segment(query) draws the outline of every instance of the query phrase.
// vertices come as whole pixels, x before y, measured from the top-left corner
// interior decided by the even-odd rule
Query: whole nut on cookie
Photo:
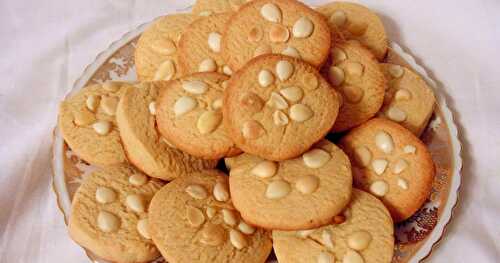
[[[94,123],[96,119],[94,114],[88,111],[77,111],[73,113],[74,119],[73,123],[79,126],[85,126]]]
[[[230,238],[230,241],[233,246],[239,250],[242,249],[248,245],[248,243],[246,239],[243,234],[242,235],[239,231],[232,229],[231,229],[229,234]]]
[[[330,154],[327,152],[321,149],[313,149],[303,154],[303,160],[305,165],[310,168],[317,169],[315,168],[320,168],[326,164],[331,158]]]
[[[171,80],[175,74],[176,73],[176,69],[174,61],[170,59],[168,59],[162,63],[158,68],[154,75],[153,80]]]
[[[407,180],[403,178],[398,178],[397,181],[397,185],[404,190],[407,190],[409,188],[409,184]]]
[[[264,160],[252,168],[251,173],[252,174],[261,178],[268,178],[274,176],[276,173],[278,168],[278,164],[275,162]]]
[[[93,124],[92,126],[96,133],[97,133],[100,135],[107,135],[111,130],[111,123],[108,121],[100,120]]]
[[[238,225],[238,229],[243,233],[249,235],[253,234],[256,230],[255,228],[249,225],[242,220]]]
[[[203,199],[207,198],[208,195],[207,192],[203,186],[194,184],[186,187],[185,191],[192,197],[196,199]]]
[[[223,105],[223,99],[221,98],[214,100],[211,105],[212,109],[215,110],[221,109]]]
[[[128,195],[126,198],[126,205],[133,211],[137,213],[140,213],[145,212],[145,205],[142,196],[135,194],[131,194],[133,195]]]
[[[202,228],[201,233],[200,243],[211,246],[217,246],[221,244],[225,241],[225,238],[226,234],[224,228],[219,225],[211,224],[212,223],[208,223]]]
[[[288,104],[287,102],[282,96],[275,92],[272,92],[269,100],[267,103],[268,106],[281,110],[288,108]]]
[[[223,73],[229,76],[231,76],[233,73],[232,69],[227,65],[224,65],[222,69]]]
[[[227,188],[227,185],[220,182],[217,182],[214,187],[213,192],[214,198],[218,201],[225,202],[229,200],[229,192]]]
[[[98,107],[100,100],[100,96],[98,95],[89,95],[91,96],[87,97],[86,104],[86,106],[90,111],[95,112]]]
[[[97,218],[97,224],[100,230],[104,232],[113,232],[117,230],[120,226],[120,219],[115,215],[109,212],[105,211],[100,211]]]
[[[405,145],[403,149],[404,153],[405,153],[409,154],[407,153],[415,154],[416,152],[416,147],[412,145]]]
[[[272,73],[268,70],[261,70],[258,75],[258,82],[260,86],[265,88],[274,83],[274,77]]]
[[[334,66],[332,67],[330,67],[328,71],[328,78],[331,84],[335,87],[339,86],[344,82],[345,76],[344,72],[340,67]]]
[[[364,263],[364,260],[362,256],[357,252],[353,250],[348,250],[346,254],[344,255],[342,263]]]
[[[314,114],[314,113],[307,105],[301,104],[294,104],[290,109],[290,118],[295,121],[298,122],[303,122],[308,120],[311,119]]]
[[[302,98],[304,94],[303,90],[301,88],[294,86],[290,87],[284,88],[279,91],[282,96],[288,100],[292,102],[297,102],[302,99]]]
[[[356,155],[354,155],[356,163],[357,164],[361,167],[365,167],[369,165],[371,161],[372,157],[372,154],[370,150],[365,146],[361,146],[356,148],[355,147],[354,154]]]
[[[394,96],[394,98],[398,101],[410,100],[412,96],[411,97],[411,92],[408,90],[403,88],[398,90],[397,90]]]
[[[288,116],[283,112],[279,110],[278,110],[273,113],[273,121],[276,126],[283,126],[288,124],[289,122]]]
[[[347,55],[346,54],[342,49],[338,48],[333,48],[331,54],[332,59],[332,63],[335,65],[347,59]]]
[[[242,94],[241,95],[240,102],[241,104],[247,111],[256,113],[257,112],[261,111],[264,105],[264,101],[255,93],[251,92],[246,92]]]
[[[281,22],[282,16],[282,14],[280,8],[276,5],[271,3],[267,3],[261,7],[260,13],[262,17],[268,21],[277,23]]]
[[[206,210],[206,214],[209,219],[213,218],[217,212],[217,210],[215,208],[211,207],[207,207]]]
[[[347,29],[352,35],[357,36],[361,36],[365,34],[368,27],[368,24],[363,22],[359,23],[350,23],[347,28]]]
[[[205,82],[197,80],[189,80],[191,81],[186,81],[182,82],[182,88],[189,93],[199,95],[203,94],[208,90],[208,86]]]
[[[215,72],[217,69],[217,65],[215,60],[211,58],[207,58],[200,62],[198,69],[198,72]]]
[[[293,34],[294,37],[299,38],[306,38],[310,36],[313,33],[314,29],[314,25],[310,19],[306,17],[300,17],[295,23],[292,30]]]
[[[276,24],[272,25],[269,31],[269,40],[274,43],[282,43],[287,42],[290,36],[290,34],[288,30],[285,26],[279,24]]]
[[[110,203],[116,200],[116,194],[112,189],[105,187],[98,187],[95,194],[96,201],[102,204],[105,204]]]
[[[358,77],[358,78],[362,76],[363,75],[364,67],[361,63],[355,62],[348,62],[345,67],[345,69],[346,73],[350,76]]]
[[[363,250],[368,247],[372,239],[372,237],[370,233],[365,231],[358,231],[349,235],[347,239],[347,243],[349,247],[355,250],[359,251]]]
[[[384,153],[389,154],[393,151],[394,147],[394,143],[392,138],[391,135],[384,131],[380,131],[376,133],[375,138],[375,143],[378,148],[384,152]]]
[[[170,39],[159,39],[152,43],[151,48],[156,52],[163,55],[171,55],[175,53],[176,51],[176,47],[174,41],[173,41]]]
[[[295,48],[291,46],[287,46],[281,53],[283,55],[284,55],[296,58],[301,58],[299,51]]]
[[[211,32],[208,36],[208,45],[210,49],[214,52],[220,52],[221,46],[221,34],[216,32]]]
[[[342,92],[346,100],[351,103],[357,103],[361,101],[363,97],[364,93],[364,91],[360,88],[356,86],[350,85],[346,85],[342,87]]]
[[[399,108],[395,106],[391,106],[386,112],[386,116],[391,120],[397,122],[402,122],[406,120],[407,116],[407,115],[404,111]]]
[[[222,209],[223,220],[224,222],[225,223],[230,226],[234,226],[238,223],[237,220],[238,220],[236,215],[234,211],[226,209]]]
[[[129,183],[135,186],[141,186],[147,183],[148,179],[146,175],[138,173],[134,174],[129,177]]]
[[[191,226],[196,227],[200,226],[201,225],[205,222],[205,218],[202,211],[198,208],[190,206],[187,206],[186,211],[186,215],[187,219]]]
[[[194,109],[197,105],[197,104],[196,100],[188,96],[182,96],[175,102],[174,107],[174,112],[177,118],[178,117],[184,115],[184,114],[189,112]]]
[[[278,199],[282,198],[287,195],[291,190],[290,184],[288,182],[281,180],[275,180],[277,181],[272,181],[268,186],[266,190],[265,196],[269,199]]]
[[[395,174],[399,174],[405,170],[408,166],[408,162],[406,160],[402,159],[398,159],[395,163],[392,169],[392,172]]]
[[[153,100],[153,102],[150,102],[148,105],[148,109],[151,115],[156,115],[156,104]]]
[[[242,136],[248,139],[256,139],[260,137],[266,132],[260,123],[254,120],[251,120],[244,123],[242,129]]]
[[[197,124],[197,128],[199,132],[203,135],[211,133],[217,129],[222,120],[222,115],[220,111],[204,111],[206,112],[202,113],[198,119]]]
[[[388,164],[388,161],[384,159],[374,159],[372,163],[372,167],[374,171],[377,175],[382,175],[385,171]]]
[[[338,27],[343,27],[347,21],[347,16],[345,12],[341,10],[337,10],[330,16],[329,21]]]
[[[398,65],[391,65],[389,68],[389,74],[394,78],[399,78],[403,76],[404,74],[404,68]]]
[[[284,60],[280,60],[276,65],[276,73],[278,77],[281,81],[285,81],[291,77],[294,72],[294,67],[291,62]]]
[[[295,186],[298,191],[304,194],[310,194],[316,191],[319,186],[319,178],[313,175],[306,175],[299,177],[295,183]]]
[[[151,234],[150,236],[149,230],[148,219],[146,218],[139,220],[137,224],[137,230],[141,236],[142,236],[146,239],[151,239]]]
[[[387,194],[389,190],[389,186],[385,181],[380,180],[373,182],[370,186],[370,192],[377,196],[381,197],[386,195]]]
[[[317,258],[317,263],[334,263],[335,261],[335,259],[333,255],[328,252],[324,251],[321,251]]]

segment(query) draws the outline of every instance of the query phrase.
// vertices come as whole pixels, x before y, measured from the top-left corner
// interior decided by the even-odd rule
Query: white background
[[[0,262],[88,262],[82,250],[68,238],[62,216],[57,209],[51,186],[49,159],[51,143],[51,133],[56,121],[58,103],[90,62],[113,41],[135,27],[160,15],[189,6],[189,1],[152,0],[148,1],[122,0],[43,0],[0,0]],[[464,169],[459,205],[444,238],[430,258],[430,262],[499,262],[500,258],[500,17],[500,0],[455,1],[387,1],[365,0],[365,4],[374,9],[381,15],[390,37],[412,53],[445,90],[449,106],[454,112],[463,145]],[[308,1],[315,4],[323,1]]]

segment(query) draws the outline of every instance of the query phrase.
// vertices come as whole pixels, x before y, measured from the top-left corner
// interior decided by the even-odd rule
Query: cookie
[[[434,163],[426,146],[411,132],[397,123],[381,118],[375,118],[354,129],[341,139],[340,146],[353,161],[353,169],[354,185],[363,190],[368,191],[380,198],[389,210],[395,222],[403,221],[415,213],[423,204],[430,194],[435,173]]]
[[[387,52],[388,46],[388,39],[382,22],[378,16],[369,9],[359,4],[347,2],[332,2],[317,8],[316,10],[328,18],[328,23],[334,36],[333,39],[337,42],[341,42],[345,40],[356,40],[368,48],[375,56],[378,60],[382,61]]]
[[[317,67],[323,64],[327,59],[331,43],[331,36],[329,27],[325,18],[302,3],[294,0],[255,0],[241,7],[239,11],[232,16],[225,30],[222,40],[222,54],[225,60],[233,70],[238,70],[251,59],[262,54],[282,54],[302,59]]]
[[[229,183],[234,205],[247,222],[268,229],[294,230],[314,228],[328,223],[348,204],[351,195],[352,179],[350,161],[342,150],[327,140],[322,140],[301,156],[294,159],[278,162],[267,161],[253,155],[243,154],[235,158],[231,163]]]
[[[109,166],[127,162],[120,138],[115,116],[116,108],[120,98],[124,91],[123,86],[128,86],[128,84],[120,82],[107,82],[103,84],[97,84],[86,87],[82,89],[61,103],[59,109],[58,126],[65,141],[69,146],[77,155],[88,163],[100,166]]]
[[[192,9],[192,13],[201,16],[207,16],[211,15],[215,13],[220,13],[236,11],[243,5],[248,2],[253,0],[197,0],[194,5]]]
[[[196,73],[167,83],[166,86],[160,94],[156,106],[157,113],[156,118],[159,131],[167,140],[177,148],[191,155],[207,159],[218,159],[240,153],[228,135],[225,128],[222,124],[222,107],[224,86],[226,85],[228,77],[222,74],[214,73]]]
[[[121,99],[118,105],[116,114],[117,124],[119,128],[122,141],[128,160],[151,177],[159,178],[165,180],[171,180],[179,176],[185,176],[192,172],[213,168],[217,165],[217,160],[206,160],[194,157],[170,146],[168,142],[161,137],[156,129],[156,123],[155,119],[156,111],[156,101],[161,90],[167,86],[167,81],[155,81],[153,82],[146,82],[127,89]]]
[[[81,185],[76,192],[73,198],[68,228],[70,236],[74,241],[103,259],[115,262],[147,262],[157,258],[161,255],[151,240],[148,224],[148,203],[163,184],[160,180],[150,179],[145,175],[128,166],[118,166],[96,171],[85,177]]]
[[[221,43],[222,33],[224,28],[232,14],[230,13],[222,13],[200,18],[188,26],[182,35],[179,44],[179,69],[182,75],[185,75],[198,72],[218,72],[228,75],[232,75],[232,70],[224,61],[221,54]]]
[[[324,78],[317,72],[315,68],[299,59],[281,55],[265,55],[252,60],[243,68],[234,74],[230,80],[224,96],[224,124],[236,145],[246,152],[270,160],[284,160],[296,157],[306,151],[315,143],[322,139],[331,128],[337,116],[339,105],[339,97]]]
[[[238,211],[234,209],[227,185],[227,176],[216,170],[207,170],[203,172],[194,173],[190,176],[176,179],[165,186],[154,196],[150,208],[150,227],[153,240],[167,262],[219,262],[264,263],[271,251],[272,245],[269,232],[253,227],[241,219]]]
[[[386,81],[382,69],[372,54],[358,43],[351,41],[337,44],[332,49],[332,55],[327,67],[323,68],[323,73],[328,76],[328,80],[337,91],[342,94],[343,102],[337,119],[333,127],[333,132],[339,132],[347,130],[360,124],[366,121],[375,115],[379,110],[383,104]]]
[[[392,261],[394,249],[394,227],[389,213],[382,203],[370,194],[357,189],[353,189],[351,202],[343,213],[335,218],[334,222],[320,228],[297,231],[273,231],[273,246],[279,263],[332,263],[336,262],[353,263],[388,263]]]
[[[175,14],[161,17],[154,21],[141,35],[137,43],[134,56],[137,74],[138,79],[143,81],[152,80],[167,80],[174,79],[181,76],[179,69],[178,58],[179,41],[181,34],[189,24],[190,24],[198,17],[188,14]]]
[[[400,124],[411,131],[417,136],[421,135],[433,113],[436,99],[432,90],[421,77],[409,69],[399,65],[391,64],[382,64],[383,71],[386,77],[389,81],[385,96],[384,105],[381,110],[382,114],[379,116],[387,118]]]

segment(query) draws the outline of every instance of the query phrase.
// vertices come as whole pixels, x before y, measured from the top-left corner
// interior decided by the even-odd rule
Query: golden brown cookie
[[[181,37],[179,44],[179,51],[178,55],[179,63],[179,69],[182,75],[185,75],[198,72],[217,72],[232,75],[232,70],[224,61],[221,54],[221,43],[222,33],[224,28],[232,14],[230,13],[221,13],[199,18],[187,27]]]
[[[331,36],[329,27],[325,18],[302,3],[294,0],[255,0],[241,7],[241,9],[230,18],[222,39],[222,54],[225,60],[233,70],[238,70],[251,59],[260,55],[274,53],[300,58],[317,67],[323,64],[327,58],[331,43]]]
[[[370,192],[380,198],[389,210],[395,222],[403,221],[415,213],[422,205],[430,194],[435,173],[434,163],[426,146],[414,135],[410,131],[398,124],[389,120],[380,118],[375,118],[354,129],[341,139],[340,146],[353,161],[353,174],[355,186]]]
[[[103,259],[115,262],[147,262],[158,258],[160,254],[151,240],[148,224],[148,203],[163,184],[160,180],[150,179],[145,175],[128,166],[118,166],[96,171],[84,178],[73,199],[68,228],[71,239]]]
[[[351,195],[352,179],[350,161],[340,148],[324,139],[298,158],[279,162],[268,161],[252,155],[245,154],[235,157],[231,167],[229,183],[234,205],[246,221],[252,224],[268,229],[292,230],[314,228],[328,223],[348,204]]]
[[[253,0],[196,0],[196,1],[192,9],[192,13],[201,16],[207,16],[211,15],[215,13],[220,13],[236,11],[243,5],[248,2]]]
[[[273,246],[279,263],[332,263],[336,262],[351,263],[388,263],[392,261],[394,249],[394,227],[389,213],[382,203],[370,194],[353,188],[352,200],[343,214],[338,216],[331,224],[320,228],[297,231],[273,231]]]
[[[379,64],[370,52],[358,43],[351,41],[339,43],[332,48],[330,61],[323,71],[334,88],[342,94],[343,102],[337,119],[333,127],[334,132],[344,131],[356,126],[366,121],[375,115],[382,106],[384,98],[384,92],[386,85],[386,80]]]
[[[115,117],[116,108],[120,98],[124,91],[123,86],[128,86],[128,84],[120,82],[107,82],[102,85],[97,84],[86,87],[64,100],[60,105],[59,109],[58,126],[64,139],[69,146],[77,155],[88,163],[100,166],[107,166],[120,164],[126,162],[125,154],[120,139]]]
[[[194,173],[190,176],[176,179],[165,186],[156,194],[151,203],[149,216],[152,238],[163,256],[169,262],[219,262],[264,263],[272,248],[270,233],[252,226],[241,219],[238,211],[234,209],[227,185],[227,176],[217,170],[208,170],[198,173]]]
[[[306,151],[315,143],[322,139],[331,128],[337,116],[339,104],[339,97],[324,78],[310,65],[298,59],[281,55],[265,55],[252,60],[231,78],[227,89],[224,95],[224,124],[236,145],[246,152],[271,160],[284,160],[296,157]]]
[[[359,4],[347,2],[332,2],[315,9],[327,18],[328,18],[328,23],[334,36],[334,41],[339,42],[347,40],[356,40],[368,48],[380,62],[385,57],[388,47],[388,39],[384,27],[379,17],[371,10]]]
[[[161,17],[154,21],[142,34],[137,43],[134,56],[138,80],[170,80],[181,76],[179,69],[178,59],[179,39],[182,33],[188,25],[192,23],[197,18],[189,14],[175,14]]]
[[[156,111],[156,101],[160,92],[169,84],[165,81],[156,81],[152,82],[146,82],[127,88],[118,105],[117,109],[116,118],[124,148],[127,156],[130,162],[150,176],[166,180],[171,180],[179,176],[184,176],[192,172],[213,168],[217,165],[217,160],[206,160],[192,156],[170,146],[168,142],[161,137],[156,129],[156,123],[155,119]]]
[[[436,100],[433,91],[421,77],[409,69],[400,65],[390,64],[382,64],[382,68],[387,79],[391,81],[387,82],[389,87],[386,91],[384,105],[381,110],[381,116],[397,122],[414,133],[416,136],[420,136],[424,130],[434,110]]]
[[[156,105],[157,115],[156,115],[159,132],[172,144],[177,148],[191,155],[207,159],[218,159],[240,153],[228,135],[225,128],[222,124],[222,108],[224,87],[228,77],[222,74],[214,73],[196,73],[167,83],[165,88],[161,93]]]

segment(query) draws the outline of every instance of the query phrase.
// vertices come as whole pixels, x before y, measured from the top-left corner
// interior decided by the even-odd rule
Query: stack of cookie
[[[73,200],[68,232],[75,241],[101,258],[115,262],[148,262],[162,256],[169,262],[266,262],[273,248],[278,262],[391,262],[394,246],[394,222],[404,221],[417,211],[429,195],[434,175],[434,165],[428,150],[419,138],[433,112],[435,101],[432,91],[416,73],[405,66],[383,63],[388,49],[388,42],[383,25],[377,15],[361,5],[344,2],[332,2],[314,10],[296,0],[197,0],[192,14],[167,15],[154,21],[141,36],[136,46],[135,57],[138,82],[108,82],[87,87],[62,102],[59,114],[59,127],[67,144],[81,159],[100,168],[86,177]],[[335,142],[324,138],[328,133],[337,133]]]

